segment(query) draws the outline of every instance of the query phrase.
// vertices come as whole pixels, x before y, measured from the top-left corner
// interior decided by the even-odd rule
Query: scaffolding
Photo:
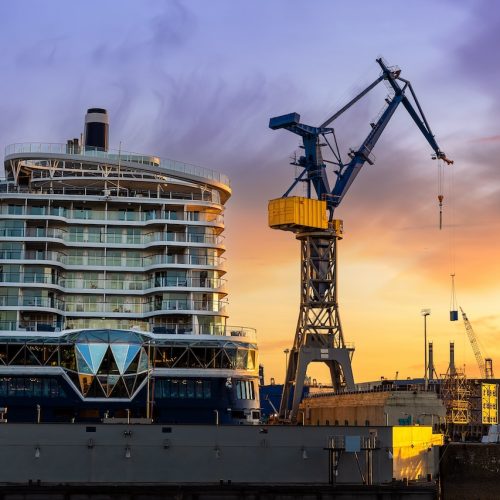
[[[446,420],[447,426],[451,425],[466,425],[470,423],[471,419],[471,415],[470,398],[471,392],[468,380],[464,372],[456,370],[452,371],[448,371],[444,377],[441,387],[441,394],[446,410]]]

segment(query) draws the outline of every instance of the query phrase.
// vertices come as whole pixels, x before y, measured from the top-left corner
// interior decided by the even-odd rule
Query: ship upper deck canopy
[[[21,161],[30,170],[36,169],[47,170],[47,175],[64,168],[62,164],[58,164],[57,160],[64,162],[77,162],[89,165],[105,165],[115,169],[121,167],[124,171],[132,169],[136,171],[157,176],[161,175],[206,184],[219,189],[228,196],[231,192],[229,178],[225,175],[213,170],[183,162],[151,155],[147,155],[118,150],[104,150],[93,147],[75,147],[69,144],[47,143],[15,143],[5,147],[5,170],[7,174],[12,170],[12,162]],[[52,162],[51,165],[45,165],[45,161]],[[108,171],[103,169],[103,178]],[[71,172],[66,170],[67,174]]]

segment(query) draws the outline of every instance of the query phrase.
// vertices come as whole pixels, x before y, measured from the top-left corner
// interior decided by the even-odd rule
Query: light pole
[[[290,349],[287,348],[283,351],[285,355],[285,375],[284,384],[285,386],[287,382],[286,377],[287,379],[288,360],[288,354],[290,353]]]
[[[425,391],[429,390],[428,389],[428,381],[427,358],[427,316],[431,315],[431,310],[429,309],[423,309],[422,308],[421,313],[424,318],[424,383]]]

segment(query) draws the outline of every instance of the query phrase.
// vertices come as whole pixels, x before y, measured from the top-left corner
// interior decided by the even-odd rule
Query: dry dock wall
[[[103,424],[93,425],[69,424],[8,424],[0,425],[0,483],[26,484],[30,481],[45,483],[115,484],[129,483],[185,484],[230,482],[235,483],[278,484],[283,483],[328,484],[328,453],[325,449],[329,437],[337,435],[366,436],[376,431],[379,448],[373,452],[373,483],[390,482],[393,476],[393,463],[389,452],[392,436],[392,427],[360,427],[224,426],[181,426]],[[340,459],[337,483],[362,483],[355,454],[344,452]],[[366,478],[364,451],[358,454],[361,469]]]

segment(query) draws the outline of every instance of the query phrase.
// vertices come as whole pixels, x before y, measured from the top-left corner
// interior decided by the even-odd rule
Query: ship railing
[[[151,233],[148,233],[143,236],[141,242],[145,244],[155,242],[171,242],[194,243],[206,244],[221,245],[224,239],[224,236],[189,233],[173,232],[155,232]]]
[[[256,342],[257,337],[256,330],[253,328],[238,326],[219,325],[215,324],[209,325],[198,325],[198,326],[186,324],[164,323],[160,324],[151,324],[151,330],[153,334],[183,334],[208,335],[226,337],[252,342]]]
[[[227,337],[250,342],[256,342],[257,338],[257,334],[254,328],[239,326],[217,325],[200,325],[196,326],[189,324],[172,323],[156,324],[141,323],[139,329],[143,331],[150,331],[154,334],[176,334],[207,335]],[[63,321],[43,321],[39,320],[18,322],[17,321],[0,321],[0,330],[4,331],[53,332],[57,332],[69,328],[88,328],[88,326],[80,325],[79,320],[65,322]],[[133,329],[133,324],[137,324],[137,319],[131,320],[114,320],[118,322],[116,327],[122,329]]]
[[[184,264],[215,267],[213,266],[221,266],[225,261],[224,257],[201,256],[193,255],[180,255],[182,254],[166,255],[161,254],[149,256],[143,258],[143,265],[148,266],[166,264]]]
[[[210,169],[174,160],[153,156],[118,150],[107,150],[107,151],[92,147],[70,146],[68,144],[48,143],[17,143],[6,146],[5,151],[5,156],[16,155],[20,155],[24,153],[35,154],[75,155],[93,159],[126,162],[142,165],[156,167],[163,169],[213,180],[228,186],[230,185],[229,178],[225,175]]]
[[[55,309],[63,310],[64,306],[64,302],[56,298],[52,297],[28,296],[23,297],[11,296],[0,296],[0,307],[18,307],[20,306],[29,308],[34,307],[50,308]]]
[[[19,205],[11,206],[4,205],[0,207],[0,215],[29,216],[45,217],[50,216],[59,217],[67,219],[104,221],[143,222],[161,220],[197,222],[206,222],[211,224],[222,225],[224,221],[222,214],[195,212],[159,211],[125,212],[109,210],[108,211],[88,209],[67,209],[63,207],[27,207]]]
[[[147,233],[143,235],[132,235],[108,233],[68,232],[62,229],[56,228],[16,228],[0,228],[0,238],[4,237],[13,238],[50,238],[59,239],[65,242],[123,244],[147,244],[157,242],[174,242],[222,245],[225,236],[219,235],[209,235],[192,233],[168,232],[157,232]]]
[[[89,297],[93,301],[85,302],[63,301],[59,299],[51,297],[29,296],[31,297],[0,296],[0,307],[17,307],[21,306],[27,308],[46,308],[55,309],[71,313],[128,313],[141,314],[159,311],[188,311],[192,310],[209,312],[224,313],[227,305],[226,301],[219,301],[177,300],[164,300],[159,303],[145,303],[141,301],[115,302],[110,302],[96,301],[94,297]]]
[[[21,280],[19,273],[11,273],[12,276],[3,276],[0,272],[0,281],[23,282],[34,282],[55,284],[68,289],[93,289],[100,290],[104,289],[113,290],[122,290],[141,291],[154,288],[166,288],[170,287],[219,289],[225,286],[226,280],[219,278],[186,278],[177,277],[157,278],[153,280],[131,280],[109,279],[60,278],[59,280],[53,279],[51,275],[39,276],[35,275],[35,279],[40,279],[40,281],[33,281]]]
[[[57,285],[58,283],[56,277],[50,274],[43,274],[31,273],[24,271],[24,273],[18,272],[9,273],[7,272],[0,272],[0,282],[5,283],[19,283],[42,284],[52,284]]]
[[[223,313],[226,311],[227,301],[220,300],[220,301],[215,300],[211,301],[197,300],[171,299],[169,300],[164,300],[157,302],[152,302],[149,304],[145,304],[145,312],[162,311],[185,311],[189,310],[206,311]]]
[[[79,266],[87,265],[92,266],[125,267],[147,267],[166,264],[183,264],[196,266],[217,267],[222,266],[225,261],[224,257],[203,256],[179,254],[171,255],[159,254],[145,257],[97,256],[82,254],[65,254],[61,252],[36,250],[29,250],[25,251],[17,250],[0,250],[0,260],[20,260],[53,261],[59,262],[64,265]]]

